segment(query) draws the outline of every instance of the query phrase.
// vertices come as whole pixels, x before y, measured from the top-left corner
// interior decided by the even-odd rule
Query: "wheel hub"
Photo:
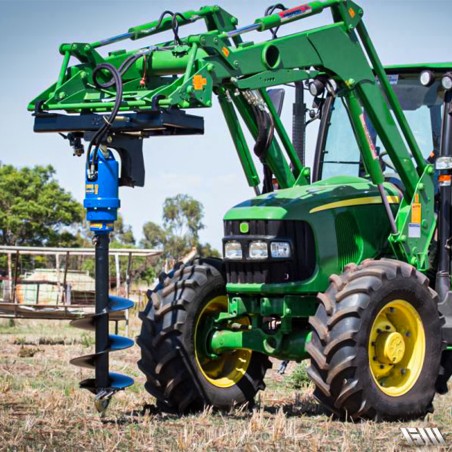
[[[426,349],[424,328],[419,314],[413,306],[405,300],[395,299],[383,306],[376,316],[370,330],[368,348],[370,371],[374,380],[381,391],[390,396],[395,397],[406,394],[416,382],[422,370]]]
[[[391,332],[389,333],[385,332],[378,335],[376,342],[376,354],[378,361],[388,364],[395,364],[399,363],[402,359],[404,355],[405,351],[405,343],[403,337],[400,333],[396,332]]]

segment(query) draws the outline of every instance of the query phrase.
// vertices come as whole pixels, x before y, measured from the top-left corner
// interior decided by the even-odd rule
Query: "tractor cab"
[[[452,68],[452,63],[403,66],[392,66],[386,69],[389,81],[395,93],[424,158],[428,163],[433,163],[439,151],[445,90],[440,81],[440,76]],[[336,96],[332,96],[327,99],[322,115],[313,168],[313,182],[336,176],[343,175],[358,177],[367,177],[358,144],[354,135],[346,105],[340,92]],[[364,110],[365,124],[383,172],[386,181],[392,183],[403,191],[404,185],[384,145],[376,132],[371,120]]]

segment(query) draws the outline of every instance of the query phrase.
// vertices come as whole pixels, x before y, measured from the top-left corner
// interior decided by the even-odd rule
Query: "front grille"
[[[313,233],[308,223],[301,221],[250,220],[245,222],[249,224],[249,232],[245,234],[240,233],[240,225],[243,221],[224,221],[225,235],[224,241],[235,240],[241,243],[244,254],[243,259],[239,261],[225,260],[225,264],[228,283],[284,283],[304,280],[312,276],[315,268],[315,249]],[[249,243],[254,240],[263,240],[268,242],[276,240],[287,241],[291,242],[292,257],[288,259],[274,259],[270,257],[262,261],[249,260],[248,253]]]

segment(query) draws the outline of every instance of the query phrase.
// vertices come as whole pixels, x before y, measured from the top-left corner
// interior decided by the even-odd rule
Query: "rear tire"
[[[435,393],[435,383],[439,371],[442,347],[441,334],[442,321],[437,309],[438,296],[429,286],[427,278],[406,263],[386,259],[378,261],[367,260],[358,266],[351,264],[341,276],[334,275],[330,278],[331,284],[326,292],[318,296],[319,306],[314,317],[309,318],[314,333],[307,349],[311,357],[311,365],[307,372],[316,386],[315,395],[331,411],[341,417],[386,420],[407,420],[422,417],[433,410],[432,403]]]
[[[184,265],[163,276],[162,281],[149,295],[149,301],[145,311],[139,314],[143,322],[141,333],[137,340],[143,354],[138,365],[147,378],[145,389],[156,398],[158,407],[164,411],[182,413],[197,411],[208,405],[227,410],[236,405],[252,402],[257,391],[265,388],[263,380],[267,369],[270,365],[268,358],[264,355],[246,350],[237,350],[223,354],[217,359],[206,356],[209,319],[220,312],[227,311],[227,299],[225,289],[225,281],[221,272],[221,261],[213,261],[209,260],[200,260]]]

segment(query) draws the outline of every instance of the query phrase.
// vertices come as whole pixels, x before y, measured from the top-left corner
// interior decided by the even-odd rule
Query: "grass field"
[[[422,421],[406,423],[345,423],[330,419],[312,397],[312,387],[303,381],[303,371],[291,362],[285,376],[277,375],[277,361],[266,377],[267,389],[260,393],[257,405],[253,411],[243,409],[224,414],[207,410],[197,415],[182,417],[155,413],[154,400],[143,388],[144,379],[135,364],[139,357],[139,347],[111,355],[111,368],[134,377],[137,381],[133,387],[116,395],[103,419],[95,412],[91,394],[78,388],[78,382],[92,374],[69,365],[69,359],[90,352],[93,343],[92,336],[68,326],[68,322],[48,321],[16,321],[12,328],[7,320],[0,320],[0,450],[97,451],[132,450],[162,451],[173,450],[205,451],[242,450],[246,451],[293,450],[313,451],[320,450],[363,451],[408,450],[400,430],[400,426],[417,427],[439,427],[452,451],[452,394],[435,399],[435,413]],[[139,323],[133,320],[130,333],[131,338],[138,333]]]

